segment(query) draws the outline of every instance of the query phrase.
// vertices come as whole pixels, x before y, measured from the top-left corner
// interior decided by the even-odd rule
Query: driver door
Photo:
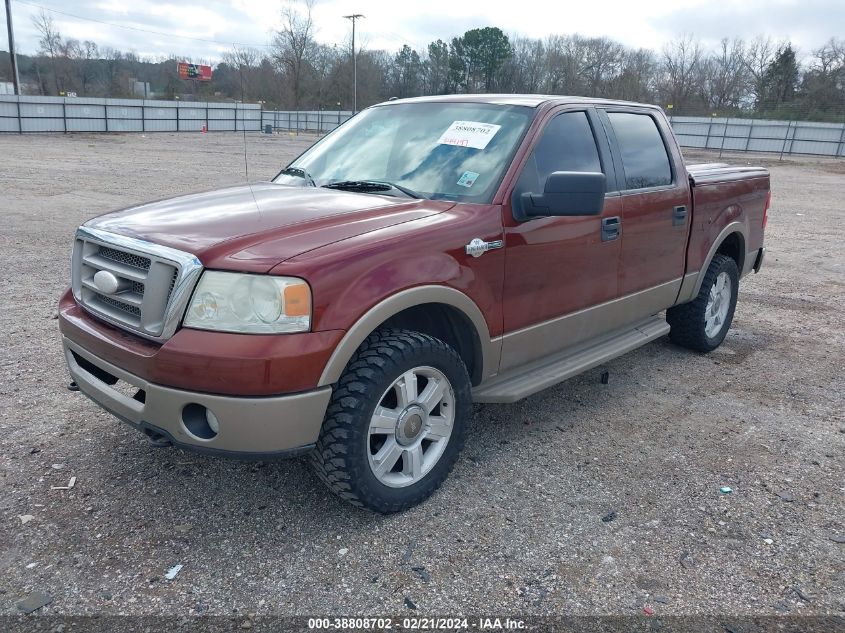
[[[522,166],[521,171],[503,208],[503,217],[506,254],[503,312],[504,331],[500,372],[565,348],[612,328],[615,322],[612,302],[618,295],[618,269],[621,250],[620,220],[622,213],[621,197],[615,191],[616,178],[604,128],[593,109],[554,109],[547,118]],[[543,192],[546,177],[554,171],[604,172],[609,188],[601,215],[533,218],[522,222],[515,219],[513,210],[523,192]]]

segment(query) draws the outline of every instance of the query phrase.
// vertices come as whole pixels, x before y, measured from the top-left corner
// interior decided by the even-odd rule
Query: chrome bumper
[[[112,414],[152,437],[162,436],[181,447],[202,452],[251,457],[291,455],[309,451],[316,442],[331,395],[330,386],[303,393],[273,397],[242,397],[215,395],[175,389],[151,383],[97,357],[67,338],[63,337],[64,351],[71,377],[83,393]],[[219,430],[214,435],[206,422],[205,409],[212,412]]]

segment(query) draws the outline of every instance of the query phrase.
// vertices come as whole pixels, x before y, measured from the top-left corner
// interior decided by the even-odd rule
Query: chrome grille
[[[145,257],[107,247],[101,245],[99,249],[99,255],[108,259],[136,268],[147,271],[151,265],[151,260]]]
[[[81,226],[77,232],[72,263],[72,284],[74,296],[83,308],[111,323],[153,339],[163,340],[172,336],[181,320],[187,302],[202,269],[199,261],[191,254],[140,240]],[[102,276],[95,277],[101,271],[107,272],[105,285]]]
[[[136,306],[129,304],[123,302],[106,295],[98,295],[96,300],[100,302],[126,312],[139,319],[140,319],[141,313],[140,309]]]

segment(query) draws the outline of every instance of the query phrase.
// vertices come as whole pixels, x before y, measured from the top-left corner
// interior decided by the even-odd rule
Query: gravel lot
[[[734,326],[722,348],[705,357],[672,346],[664,339],[518,404],[479,406],[462,458],[442,489],[426,504],[398,516],[380,517],[344,505],[325,490],[302,460],[263,463],[227,461],[149,446],[142,436],[68,390],[55,317],[56,301],[67,284],[71,237],[78,224],[104,211],[160,197],[244,180],[242,137],[233,134],[0,137],[4,166],[1,175],[0,279],[3,283],[0,426],[0,614],[16,614],[18,601],[35,591],[53,597],[41,614],[441,614],[641,614],[646,606],[659,614],[845,614],[845,366],[845,257],[842,207],[845,162],[733,156],[728,161],[765,163],[771,168],[774,197],[767,236],[768,256],[762,273],[743,281]],[[249,137],[250,179],[266,179],[311,142],[308,137]],[[184,566],[174,581],[163,576],[176,563]],[[51,490],[77,477],[73,490]],[[610,371],[609,385],[599,383],[602,370]]]

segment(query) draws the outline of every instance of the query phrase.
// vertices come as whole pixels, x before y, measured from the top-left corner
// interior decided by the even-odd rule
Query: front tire
[[[673,343],[701,352],[709,352],[721,345],[731,325],[737,300],[739,279],[738,269],[734,259],[718,253],[710,263],[698,294],[694,301],[667,309],[667,320],[671,327],[669,338]]]
[[[383,330],[372,333],[353,356],[333,393],[315,450],[311,453],[313,466],[317,474],[335,494],[352,504],[380,513],[398,512],[414,506],[429,497],[448,476],[464,443],[466,426],[472,412],[469,377],[464,363],[453,349],[438,339],[421,333],[402,330]]]

